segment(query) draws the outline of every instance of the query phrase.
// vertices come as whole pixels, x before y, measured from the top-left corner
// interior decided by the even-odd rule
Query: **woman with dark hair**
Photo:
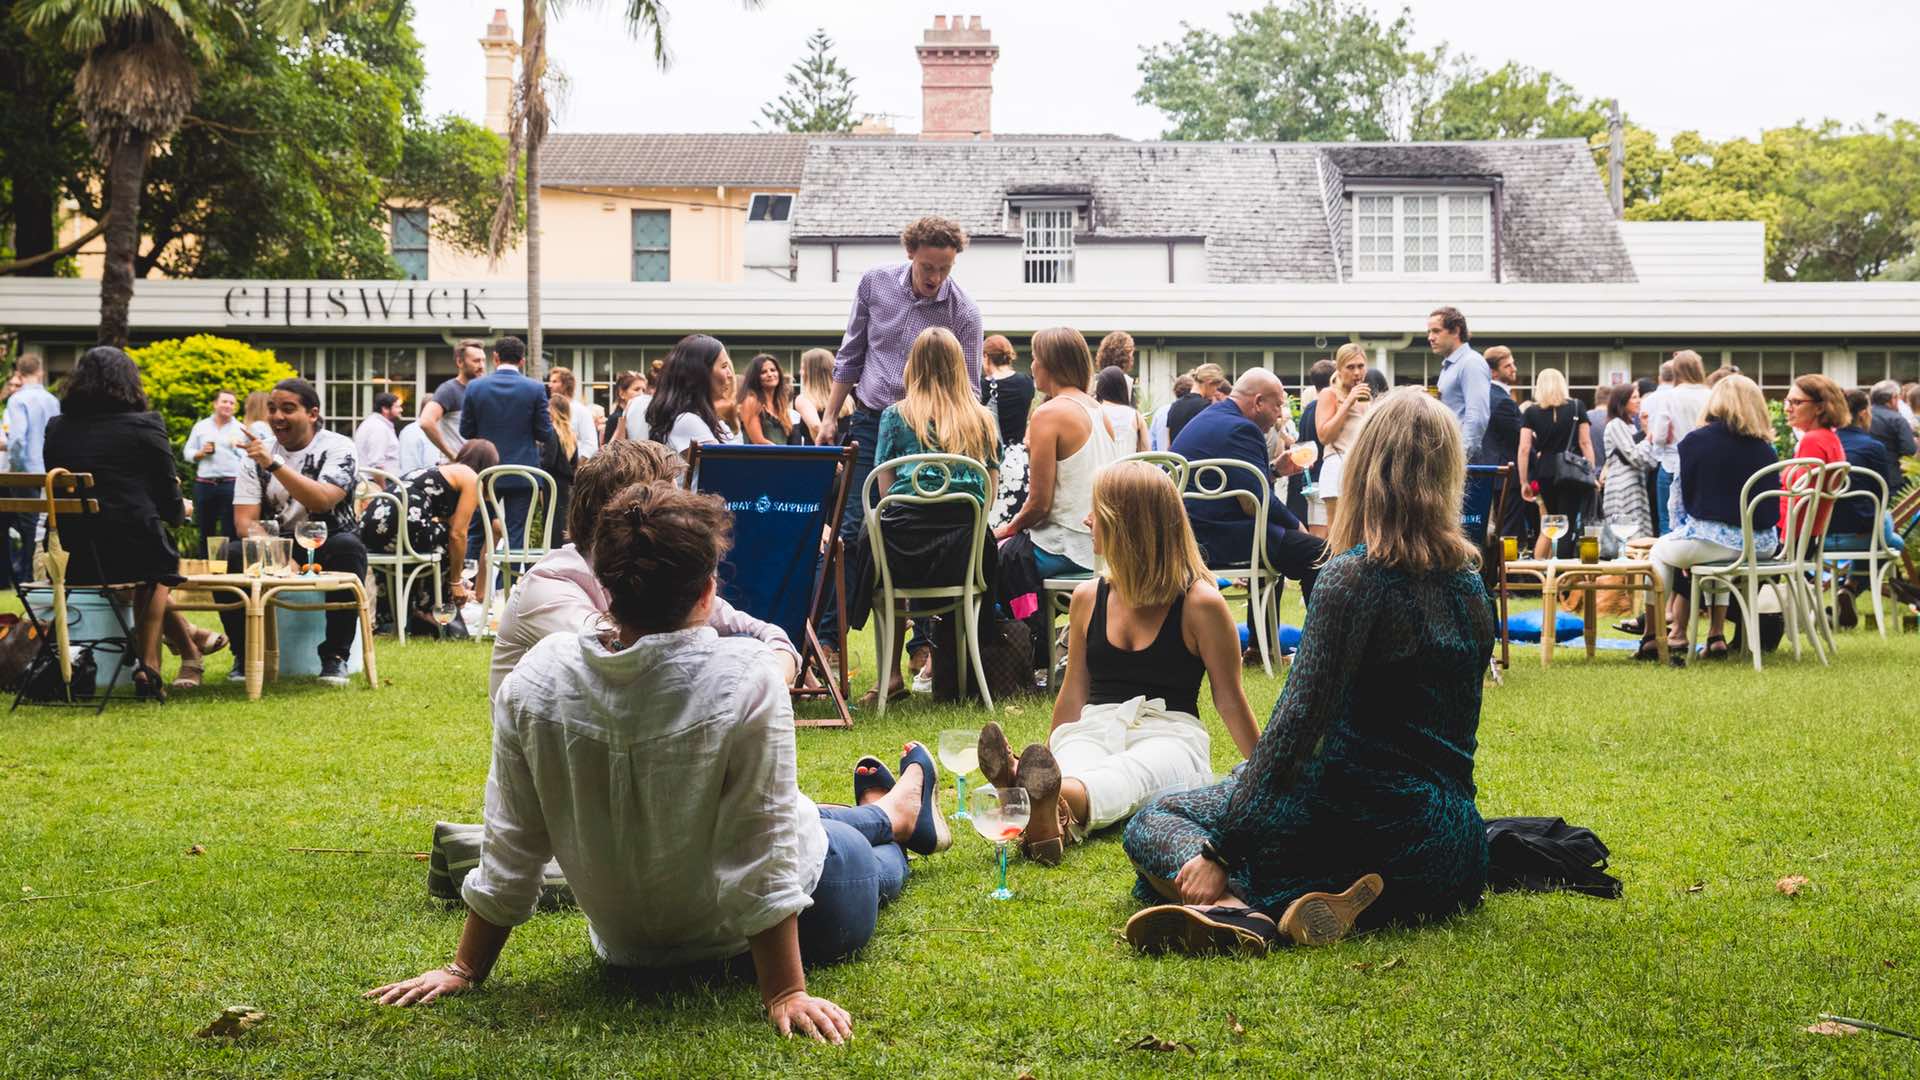
[[[496,446],[486,438],[467,439],[453,461],[408,472],[399,478],[399,492],[405,503],[409,545],[417,552],[443,551],[443,575],[450,599],[462,604],[473,597],[458,574],[466,558],[469,527],[483,501],[479,473],[500,463]],[[394,550],[400,527],[394,502],[382,498],[368,504],[361,519],[360,535],[369,553],[389,553]],[[420,583],[411,602],[417,614],[426,615],[421,609],[433,606]],[[485,580],[486,551],[481,552],[481,580]]]
[[[1602,546],[1610,551],[1626,539],[1654,535],[1655,529],[1649,496],[1648,477],[1656,462],[1652,449],[1638,434],[1641,395],[1637,383],[1627,382],[1612,387],[1606,406],[1607,419],[1602,438],[1605,456],[1602,489],[1602,512],[1610,534],[1602,537]],[[1623,537],[1619,531],[1630,528]]]
[[[149,406],[136,365],[121,349],[105,345],[86,351],[65,383],[61,414],[48,423],[44,450],[46,467],[93,475],[99,514],[61,516],[57,524],[62,542],[74,554],[66,580],[75,585],[138,584],[134,592],[134,685],[137,698],[165,701],[160,652],[163,633],[182,656],[181,679],[185,685],[199,685],[203,654],[224,647],[225,638],[196,628],[166,606],[169,590],[183,582],[172,530],[184,521],[183,505],[165,422]]]
[[[739,382],[736,410],[743,442],[762,445],[786,445],[790,441],[792,424],[790,391],[788,383],[776,357],[763,353],[755,356],[747,363],[745,376]]]
[[[609,443],[625,437],[626,430],[624,416],[631,403],[645,394],[646,386],[642,376],[638,371],[629,370],[621,373],[615,380],[613,396],[614,406],[607,417],[602,437],[602,444]]]
[[[629,437],[639,439],[650,438],[680,453],[693,443],[738,442],[733,430],[723,423],[715,408],[715,401],[732,397],[735,370],[722,342],[702,333],[681,338],[665,362],[644,415],[630,414],[628,420]]]
[[[700,967],[753,975],[774,1030],[839,1043],[850,1034],[851,1018],[837,1004],[809,995],[803,967],[844,960],[872,939],[879,909],[899,894],[908,875],[907,850],[930,856],[952,840],[936,800],[938,773],[925,746],[908,742],[895,784],[855,773],[854,806],[818,807],[798,789],[793,715],[781,659],[757,639],[719,636],[709,624],[719,563],[729,547],[731,516],[717,497],[655,483],[627,487],[606,503],[592,541],[592,570],[609,603],[597,628],[548,634],[525,654],[492,697],[493,748],[480,861],[461,883],[467,919],[451,964],[366,993],[384,1004],[411,1005],[473,988],[488,977],[512,930],[535,914],[548,859],[558,860],[589,926],[592,949],[609,968],[647,983],[662,969]]]
[[[1100,370],[1094,381],[1094,396],[1112,427],[1117,442],[1124,453],[1145,452],[1150,446],[1147,426],[1140,414],[1131,404],[1131,387],[1126,373],[1119,366],[1109,366]]]

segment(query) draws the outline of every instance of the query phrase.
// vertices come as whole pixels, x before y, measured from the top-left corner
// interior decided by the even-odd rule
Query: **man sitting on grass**
[[[514,587],[494,640],[489,685],[490,698],[528,650],[549,634],[564,632],[591,632],[601,624],[609,603],[587,558],[607,501],[616,493],[633,484],[676,480],[684,466],[678,454],[651,440],[619,440],[580,464],[572,487],[567,526],[572,542],[548,553]],[[712,605],[710,625],[722,636],[752,636],[765,642],[782,653],[786,683],[791,683],[800,663],[798,654],[784,630],[739,611],[716,595]]]

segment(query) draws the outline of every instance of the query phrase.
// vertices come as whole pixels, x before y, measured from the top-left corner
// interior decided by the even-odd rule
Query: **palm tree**
[[[527,342],[529,373],[538,379],[545,376],[541,321],[541,263],[539,150],[552,117],[548,95],[549,70],[546,37],[549,18],[569,6],[586,6],[599,0],[523,0],[520,78],[515,87],[509,120],[507,161],[500,180],[500,198],[492,224],[490,254],[497,261],[512,240],[518,209],[520,165],[524,162],[528,337]],[[625,21],[630,35],[650,40],[656,65],[664,72],[672,65],[665,35],[667,12],[663,0],[625,0]],[[741,0],[749,9],[758,8],[764,0]]]
[[[100,343],[126,346],[139,232],[139,210],[148,155],[178,129],[198,98],[198,64],[218,62],[220,54],[219,20],[227,20],[236,32],[260,31],[290,37],[319,29],[329,15],[351,5],[352,0],[261,0],[253,7],[251,22],[227,0],[26,0],[16,15],[29,33],[59,42],[60,46],[84,56],[75,80],[75,99],[96,152],[106,166],[106,256],[101,285]]]

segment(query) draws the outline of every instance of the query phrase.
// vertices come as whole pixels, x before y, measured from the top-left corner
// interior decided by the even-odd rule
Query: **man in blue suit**
[[[1247,463],[1272,479],[1265,438],[1286,407],[1284,390],[1277,376],[1257,367],[1242,374],[1227,398],[1206,407],[1191,419],[1174,439],[1171,449],[1191,461],[1206,458],[1233,458]],[[1193,531],[1209,566],[1224,567],[1248,563],[1252,549],[1252,520],[1256,496],[1251,479],[1238,469],[1227,476],[1228,486],[1245,493],[1233,499],[1190,501],[1186,504]],[[1300,582],[1303,598],[1309,599],[1318,566],[1326,554],[1326,542],[1310,534],[1292,512],[1269,495],[1267,531],[1264,541],[1269,562],[1285,576]],[[1300,470],[1285,458],[1282,464],[1288,476]]]
[[[525,357],[525,344],[517,337],[505,336],[496,341],[492,353],[495,371],[468,383],[461,413],[460,434],[463,439],[485,438],[494,444],[501,464],[539,468],[541,447],[554,435],[545,385],[522,374],[519,368]],[[516,544],[521,542],[532,499],[531,484],[516,477],[505,477],[495,487],[505,507],[507,532]],[[481,518],[474,516],[469,550],[479,550]]]

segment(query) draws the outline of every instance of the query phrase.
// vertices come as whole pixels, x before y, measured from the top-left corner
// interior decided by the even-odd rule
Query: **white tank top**
[[[1087,412],[1091,427],[1087,440],[1078,451],[1056,461],[1054,494],[1046,518],[1030,529],[1030,536],[1036,546],[1052,554],[1062,556],[1089,570],[1095,568],[1091,529],[1084,523],[1091,510],[1092,492],[1095,475],[1099,469],[1123,456],[1117,437],[1108,434],[1101,409],[1083,399],[1073,398]],[[1130,427],[1125,436],[1135,437]]]

